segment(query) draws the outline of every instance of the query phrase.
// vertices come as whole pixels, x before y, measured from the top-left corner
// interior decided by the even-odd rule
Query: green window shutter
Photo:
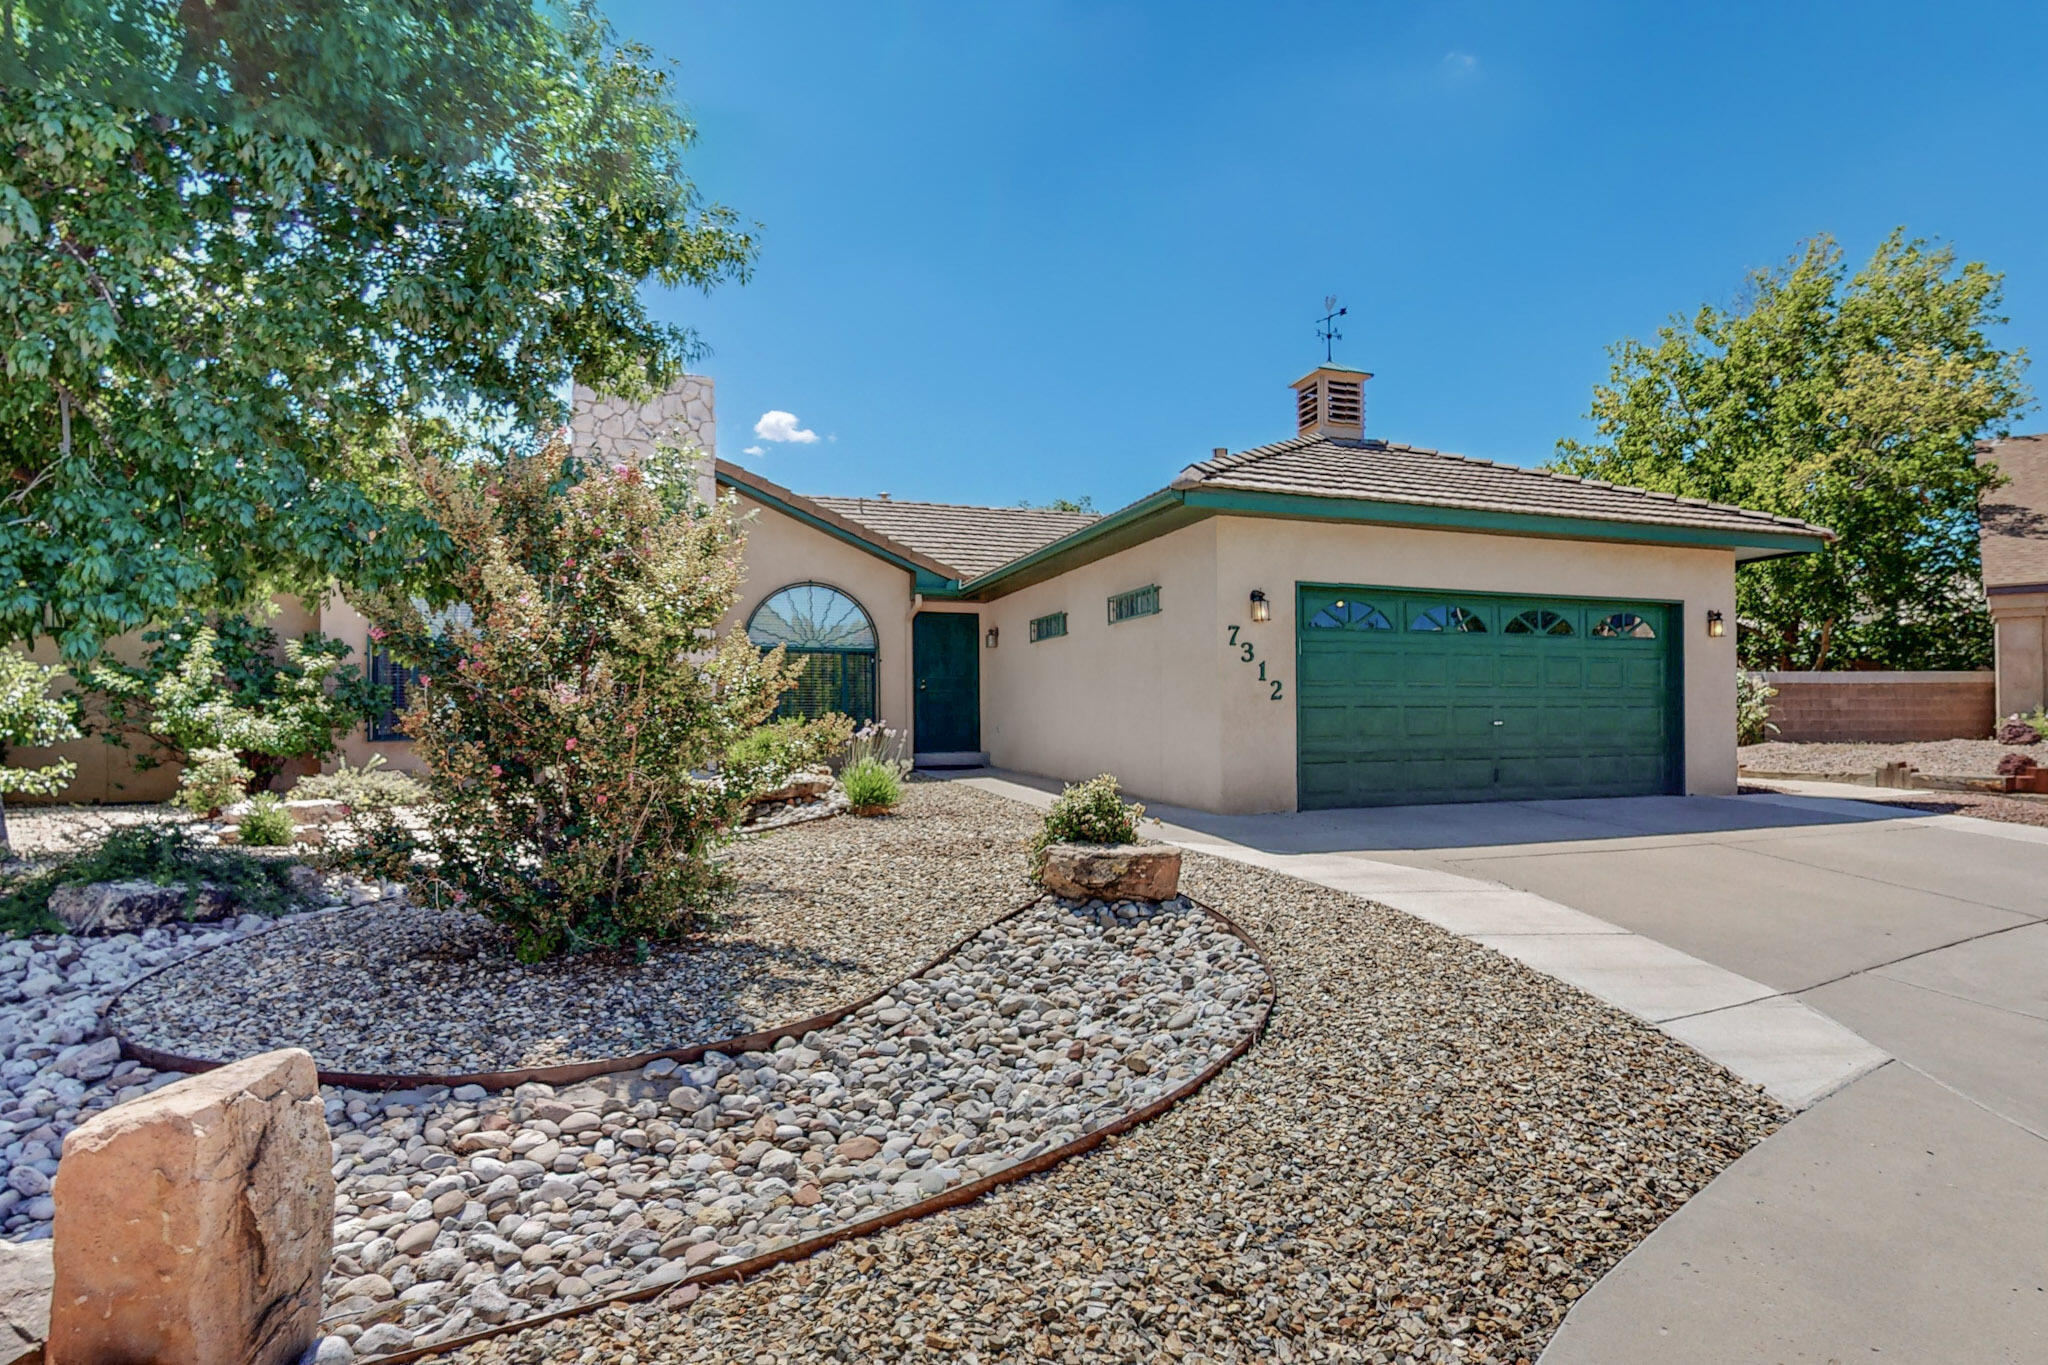
[[[1159,587],[1155,584],[1114,595],[1108,599],[1108,622],[1112,625],[1143,616],[1158,614],[1160,610]]]
[[[1067,623],[1067,615],[1063,610],[1035,618],[1030,622],[1029,639],[1033,642],[1065,636],[1068,632]]]

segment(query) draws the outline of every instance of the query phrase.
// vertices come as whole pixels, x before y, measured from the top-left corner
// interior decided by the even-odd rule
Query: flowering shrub
[[[39,665],[12,649],[0,650],[0,855],[8,848],[4,803],[5,794],[18,793],[48,796],[60,792],[74,777],[77,765],[66,759],[34,768],[7,765],[10,749],[17,747],[50,747],[80,738],[71,702],[48,695],[61,670]]]
[[[424,503],[460,549],[451,589],[468,612],[435,614],[394,593],[364,603],[393,655],[422,671],[402,721],[426,767],[431,817],[415,836],[388,818],[363,840],[364,857],[388,868],[408,837],[418,858],[407,876],[416,897],[469,906],[510,928],[521,957],[676,938],[720,896],[727,880],[710,856],[745,806],[746,786],[707,771],[772,710],[796,672],[778,649],[765,655],[738,630],[717,634],[740,579],[743,543],[730,503],[709,510],[685,503],[688,485],[637,464],[594,468],[571,460],[560,443],[484,471],[425,463],[417,478]]]
[[[292,759],[324,760],[338,750],[339,737],[378,714],[385,698],[355,665],[346,662],[349,646],[316,632],[281,643],[271,629],[244,617],[228,616],[211,623],[197,618],[144,633],[148,650],[139,666],[102,662],[81,670],[81,680],[96,692],[104,715],[98,727],[110,741],[125,746],[134,738],[151,741],[134,762],[140,770],[156,766],[167,757],[185,764],[178,803],[201,814],[270,786]],[[208,800],[238,769],[240,788],[222,800]]]
[[[363,765],[353,767],[344,760],[338,763],[334,771],[300,778],[292,787],[293,798],[336,801],[354,810],[390,809],[421,804],[428,798],[425,786],[411,775],[386,767],[382,755],[373,754]]]
[[[1118,779],[1107,773],[1094,779],[1065,787],[1045,816],[1042,827],[1030,844],[1030,860],[1034,876],[1043,870],[1046,849],[1054,843],[1121,844],[1135,842],[1145,809],[1141,804],[1122,800]]]
[[[1777,695],[1777,690],[1769,685],[1763,675],[1738,669],[1737,678],[1736,716],[1739,745],[1763,743],[1778,727],[1769,720],[1771,698]]]

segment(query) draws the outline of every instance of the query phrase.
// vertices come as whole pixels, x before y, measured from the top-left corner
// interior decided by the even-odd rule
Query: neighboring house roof
[[[1441,507],[1741,531],[1761,530],[1803,532],[1829,537],[1832,533],[1797,519],[1729,505],[1378,440],[1349,440],[1303,436],[1189,466],[1173,486],[1241,489]]]
[[[1020,507],[991,507],[880,499],[813,496],[810,501],[955,568],[962,579],[981,575],[1100,520],[1096,513]]]
[[[1990,591],[2048,587],[2048,433],[2015,437],[1979,446],[1979,460],[1994,463],[2006,482],[1982,495],[1980,503],[1980,540],[1983,584]]]

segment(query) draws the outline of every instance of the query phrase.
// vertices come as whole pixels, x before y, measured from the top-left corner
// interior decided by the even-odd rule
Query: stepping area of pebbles
[[[728,855],[740,889],[724,919],[680,945],[655,949],[642,961],[614,952],[574,955],[531,966],[516,961],[508,937],[477,915],[402,904],[299,920],[140,983],[118,1004],[113,1026],[129,1040],[176,1055],[226,1059],[286,1046],[306,1047],[325,1070],[406,1074],[480,1073],[625,1056],[736,1037],[841,1007],[885,988],[1035,895],[1020,849],[1027,828],[998,797],[932,783],[912,783],[897,815],[869,820],[841,818],[796,825],[739,842]]]
[[[406,1348],[598,1296],[672,1283],[941,1194],[1077,1139],[1188,1083],[1252,1033],[1269,1002],[1267,977],[1250,947],[1192,903],[1071,905],[1048,900],[982,933],[952,956],[841,1022],[765,1052],[671,1064],[560,1091],[532,1083],[506,1095],[466,1091],[397,1095],[329,1091],[340,1199],[326,1328],[365,1355]]]

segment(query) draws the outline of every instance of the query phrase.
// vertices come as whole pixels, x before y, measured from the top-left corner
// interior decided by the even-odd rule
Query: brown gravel
[[[1763,772],[1815,774],[1870,774],[1889,762],[1905,762],[1930,775],[1950,777],[1992,777],[2000,757],[2011,752],[2026,752],[2048,764],[2048,749],[2038,745],[2018,749],[1989,740],[1956,740],[1912,743],[1797,743],[1776,741],[1739,747],[1738,758],[1741,768]]]
[[[1191,853],[1183,887],[1235,919],[1263,945],[1279,996],[1266,1036],[1248,1055],[1189,1101],[1109,1147],[979,1200],[695,1300],[609,1309],[442,1356],[472,1365],[551,1362],[1072,1361],[1533,1361],[1575,1299],[1656,1225],[1787,1117],[1773,1102],[1682,1045],[1573,989],[1420,921],[1352,896]]]
[[[730,855],[742,883],[725,921],[640,963],[624,952],[589,953],[529,966],[515,960],[508,935],[475,915],[400,905],[308,917],[179,965],[127,992],[112,1015],[117,1030],[133,1041],[194,1057],[236,1056],[283,1046],[306,1046],[326,1069],[376,1072],[478,1072],[628,1055],[733,1036],[853,1003],[907,976],[966,936],[1037,896],[1024,874],[1022,842],[1034,825],[1030,811],[988,793],[912,782],[896,814],[798,824],[738,843]]]
[[[105,806],[59,805],[17,806],[10,802],[5,810],[11,849],[16,857],[37,858],[76,851],[94,845],[116,828],[138,823],[181,823],[191,818],[167,804],[138,804]]]

